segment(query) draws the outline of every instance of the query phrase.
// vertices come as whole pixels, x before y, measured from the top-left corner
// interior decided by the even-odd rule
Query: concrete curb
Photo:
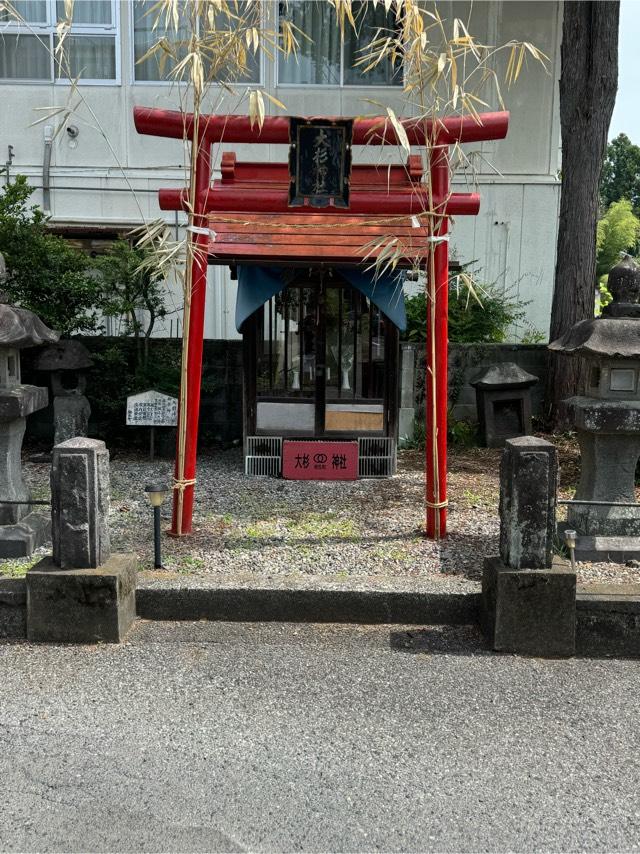
[[[579,587],[576,598],[576,648],[579,655],[623,657],[640,657],[640,585],[636,584],[612,585],[605,584]]]
[[[147,586],[142,585],[136,591],[137,616],[142,619],[162,621],[300,622],[374,624],[439,625],[469,625],[479,623],[480,594],[473,592],[438,592],[416,589],[404,590],[346,589],[342,588],[318,589],[282,587],[216,586],[189,587],[173,585]],[[640,585],[599,585],[578,588],[576,599],[577,618],[576,655],[581,656],[640,657]],[[26,639],[26,581],[22,579],[0,579],[0,639]]]
[[[142,588],[136,591],[137,613],[140,618],[152,620],[207,620],[227,621],[338,622],[372,624],[386,623],[407,624],[469,624],[478,622],[480,595],[475,593],[439,593],[415,591],[388,591],[335,589],[231,588]]]

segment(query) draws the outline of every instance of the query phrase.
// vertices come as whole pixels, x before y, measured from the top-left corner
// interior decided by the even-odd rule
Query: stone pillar
[[[578,428],[577,436],[580,447],[581,471],[580,480],[574,499],[636,503],[635,486],[635,472],[640,453],[640,435],[588,432]],[[569,506],[567,517],[569,526],[587,537],[629,538],[633,541],[622,544],[622,550],[629,552],[629,557],[636,557],[640,547],[640,505],[621,507],[602,505],[577,504]],[[599,558],[597,554],[577,558],[588,560]],[[576,553],[584,552],[585,548],[579,548]],[[639,425],[640,417],[636,416]]]
[[[530,436],[525,436],[506,440],[500,468],[500,556],[504,564],[515,569],[525,568],[538,569],[552,567],[556,511],[556,495],[558,476],[558,462],[556,449],[550,442]]]
[[[545,440],[529,436],[506,440],[501,465],[500,515],[500,555],[486,560],[483,574],[482,591],[482,625],[495,650],[538,656],[561,656],[575,654],[576,577],[568,562],[554,555],[556,496],[558,473],[557,453],[555,447]]]
[[[21,463],[21,449],[26,426],[26,418],[22,417],[7,421],[0,421],[0,475],[0,501],[29,501],[30,493],[23,479]],[[19,505],[7,505],[0,503],[0,525],[14,525],[30,512],[29,504]]]
[[[117,642],[123,639],[135,618],[135,594],[137,561],[134,555],[111,555],[108,521],[110,499],[109,492],[109,455],[104,442],[77,436],[54,447],[51,478],[53,558],[45,558],[27,573],[27,637],[32,641],[74,643]]]
[[[23,479],[21,464],[21,451],[27,416],[47,405],[48,397],[46,388],[18,384],[6,389],[0,389],[0,558],[26,557],[32,554],[35,549],[47,542],[50,535],[50,521],[48,517],[32,511],[32,506],[28,504],[2,504],[1,501],[20,502],[30,501],[30,492]]]
[[[401,344],[401,372],[400,395],[399,424],[399,447],[405,446],[414,440],[415,426],[415,365],[416,357],[414,345],[409,344]]]
[[[53,561],[62,568],[83,568],[96,567],[105,563],[110,555],[110,544],[108,522],[110,499],[109,470],[109,454],[103,441],[77,437],[54,446],[51,477]]]

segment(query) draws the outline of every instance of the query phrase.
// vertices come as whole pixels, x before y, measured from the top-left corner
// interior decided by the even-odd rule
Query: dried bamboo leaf
[[[411,148],[406,131],[404,127],[395,114],[395,112],[389,107],[387,107],[387,113],[396,133],[400,145],[409,155]]]

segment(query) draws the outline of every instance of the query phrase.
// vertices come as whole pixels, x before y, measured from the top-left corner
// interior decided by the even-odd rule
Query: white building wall
[[[479,217],[459,217],[452,226],[451,256],[463,262],[475,261],[481,281],[496,282],[506,290],[529,302],[527,323],[547,334],[552,292],[559,195],[559,130],[557,84],[560,62],[561,3],[550,0],[497,1],[473,3],[470,32],[491,44],[503,44],[512,39],[531,41],[549,57],[548,74],[529,58],[520,82],[503,92],[506,107],[512,111],[507,140],[482,144],[476,167],[482,202]],[[132,123],[134,105],[177,108],[179,100],[175,85],[134,83],[131,35],[131,2],[120,3],[120,85],[81,85],[79,99],[66,84],[0,84],[0,160],[10,144],[16,153],[11,172],[25,174],[33,185],[41,188],[45,124],[64,124],[54,141],[51,172],[51,214],[54,222],[132,224],[159,217],[157,188],[185,185],[182,142],[138,136]],[[289,115],[355,115],[375,112],[365,99],[378,101],[406,114],[401,92],[390,87],[319,87],[278,85],[275,65],[263,56],[262,69],[264,87],[287,105]],[[211,338],[237,338],[234,322],[235,288],[226,268],[210,267],[205,335]],[[285,146],[226,145],[219,149],[233,148],[241,159],[287,159]],[[168,302],[171,313],[156,334],[176,334],[181,300],[179,288],[171,287]],[[81,102],[65,123],[62,114],[36,126],[32,123],[43,116],[42,108],[64,107],[70,100]],[[354,151],[354,161],[372,158],[398,160],[398,152],[389,148]],[[440,2],[441,16],[468,18],[469,2]],[[218,112],[245,112],[247,106],[226,95]],[[75,124],[80,131],[73,147],[65,131],[68,124]],[[503,74],[507,55],[496,61],[496,70]],[[515,339],[527,334],[527,327],[512,330]],[[174,214],[166,213],[167,221],[175,225]],[[33,201],[43,203],[39,188]],[[267,112],[279,112],[268,101]],[[456,188],[465,190],[463,177]]]

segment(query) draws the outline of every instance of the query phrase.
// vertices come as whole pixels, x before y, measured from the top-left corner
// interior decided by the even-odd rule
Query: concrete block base
[[[496,557],[486,559],[483,573],[481,618],[484,630],[494,650],[534,656],[570,656],[575,654],[576,612],[576,576],[568,562],[555,557],[551,569],[527,569],[513,570]]]
[[[31,556],[36,549],[51,540],[51,522],[49,518],[33,512],[24,517],[17,524],[0,525],[0,558],[19,558]]]
[[[0,638],[9,638],[13,639],[26,637],[26,592],[24,578],[0,578]]]
[[[640,584],[601,584],[578,587],[577,596],[577,629],[576,638],[577,652],[583,655],[640,657]]]
[[[132,555],[120,554],[111,556],[105,564],[96,568],[78,569],[60,569],[49,556],[37,564],[26,574],[27,598],[27,637],[31,642],[74,643],[119,642],[123,640],[134,621],[136,612],[135,597],[137,559]]]
[[[624,563],[629,560],[640,559],[640,537],[607,536],[578,536],[576,543],[575,556],[577,561],[586,562],[605,562]]]

